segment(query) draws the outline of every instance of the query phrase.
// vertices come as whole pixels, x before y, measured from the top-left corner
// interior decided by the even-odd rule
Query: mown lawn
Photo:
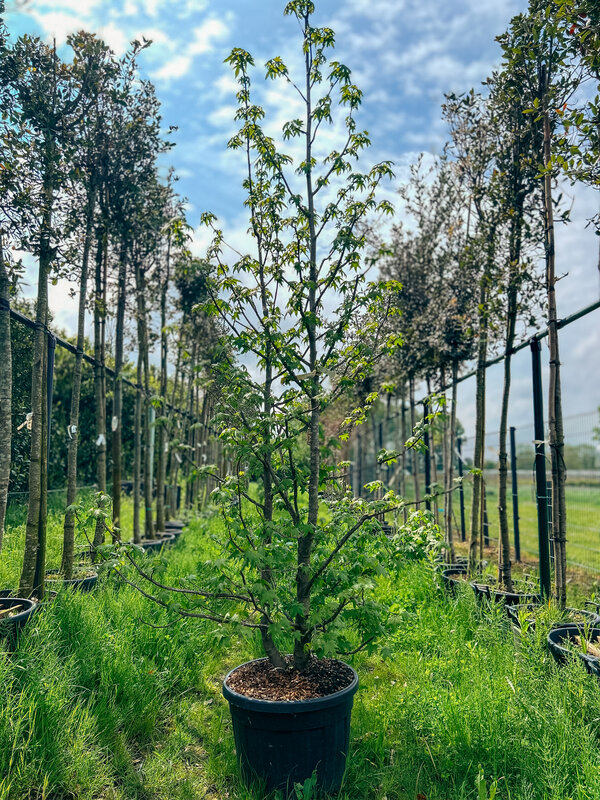
[[[206,622],[189,620],[172,625],[166,612],[114,579],[106,578],[92,595],[61,593],[26,629],[15,652],[0,651],[0,800],[44,798],[171,800],[264,798],[260,788],[248,793],[239,782],[227,707],[219,691],[223,675],[235,664],[260,653],[255,639],[232,636]],[[348,773],[340,800],[447,800],[495,797],[511,800],[600,798],[600,686],[576,663],[559,670],[545,649],[545,630],[515,637],[502,613],[481,614],[468,587],[456,600],[446,597],[429,567],[408,562],[393,581],[383,581],[379,590],[400,618],[400,626],[387,643],[391,658],[361,655],[353,659],[362,683],[355,700]],[[203,571],[197,567],[211,552],[205,532],[217,519],[197,519],[168,556],[170,577]]]

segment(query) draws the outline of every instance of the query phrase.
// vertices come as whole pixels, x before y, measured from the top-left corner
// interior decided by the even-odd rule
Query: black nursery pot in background
[[[456,593],[458,586],[465,583],[464,576],[467,576],[468,568],[466,564],[454,564],[442,570],[441,576],[444,587],[449,593],[454,595]]]
[[[354,669],[352,682],[345,688],[328,696],[298,701],[274,701],[254,699],[231,690],[226,684],[233,671],[223,681],[223,695],[229,703],[232,718],[236,750],[244,780],[248,785],[257,780],[264,781],[267,792],[278,789],[288,793],[294,792],[294,783],[303,783],[316,771],[318,788],[326,792],[336,791],[341,787],[349,746],[350,722],[353,699],[358,687],[358,677]]]
[[[36,601],[29,599],[5,596],[0,598],[0,636],[13,634],[24,626],[38,609],[39,605]],[[7,615],[12,613],[12,617]]]
[[[600,627],[589,628],[580,624],[565,624],[564,626],[555,628],[549,631],[547,638],[548,646],[553,656],[558,664],[565,664],[569,658],[578,657],[583,663],[587,671],[591,674],[600,677],[600,658],[584,652],[571,650],[566,645],[570,642],[575,643],[575,637],[586,638],[597,646],[600,639]]]
[[[59,570],[47,570],[46,585],[48,589],[57,589],[60,587],[70,587],[77,591],[86,592],[92,591],[96,585],[98,580],[98,575],[97,573],[81,578],[75,578],[66,580],[59,575]]]
[[[478,601],[483,601],[485,600],[502,603],[506,605],[533,604],[538,604],[542,601],[538,594],[528,594],[504,591],[483,583],[472,581],[471,585]]]

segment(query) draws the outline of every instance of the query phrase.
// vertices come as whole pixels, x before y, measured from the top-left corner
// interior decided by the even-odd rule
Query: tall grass
[[[239,781],[227,708],[220,692],[222,676],[236,663],[260,653],[254,638],[240,639],[201,621],[189,620],[172,625],[168,613],[112,578],[104,578],[92,595],[61,592],[24,631],[13,653],[6,643],[0,653],[0,800],[74,799],[245,800],[264,798],[261,790],[247,791]],[[389,642],[390,658],[362,655],[354,659],[362,683],[355,700],[348,773],[339,800],[455,800],[492,796],[508,800],[600,798],[600,687],[577,663],[558,670],[545,648],[545,629],[538,623],[535,633],[514,635],[502,613],[480,611],[468,587],[454,600],[444,595],[428,567],[407,563],[396,580],[382,582],[379,590],[401,622]],[[197,520],[168,556],[167,580],[194,572],[211,551],[204,529],[217,521]]]

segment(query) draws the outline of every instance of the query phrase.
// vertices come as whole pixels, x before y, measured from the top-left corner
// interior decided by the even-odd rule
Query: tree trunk
[[[551,453],[552,483],[552,531],[553,535],[556,583],[556,597],[560,608],[566,605],[566,531],[567,527],[565,487],[566,481],[566,468],[564,458],[564,438],[560,373],[560,364],[556,297],[555,250],[551,168],[551,134],[549,113],[546,107],[543,120],[544,140],[544,173],[543,190],[545,221],[546,286],[548,309],[548,336],[550,355],[548,419],[549,423],[549,442]]]
[[[510,538],[507,503],[508,469],[507,436],[508,415],[511,380],[511,364],[515,335],[518,299],[518,267],[520,259],[522,217],[523,205],[522,200],[517,206],[511,224],[511,239],[510,243],[507,300],[507,308],[503,388],[499,435],[499,488],[498,499],[499,521],[499,583],[508,591],[512,591],[512,569],[510,555]]]
[[[486,375],[485,364],[487,356],[488,322],[488,312],[486,306],[488,277],[485,271],[480,281],[479,304],[478,346],[478,353],[476,377],[476,411],[474,457],[474,467],[477,471],[473,477],[470,541],[469,546],[469,573],[472,574],[476,569],[481,559],[481,540],[482,530],[481,519],[483,504],[483,470],[485,423],[485,397]]]
[[[308,393],[310,405],[309,440],[309,470],[307,532],[298,537],[297,548],[296,599],[302,610],[295,616],[295,627],[299,634],[294,643],[293,659],[295,668],[304,670],[308,664],[311,633],[308,627],[311,606],[310,587],[310,568],[315,529],[318,523],[320,456],[319,427],[320,423],[320,381],[316,371],[318,358],[316,322],[317,318],[317,239],[311,165],[312,161],[312,124],[311,81],[312,59],[308,48],[305,53],[305,64],[306,84],[305,88],[306,112],[305,127],[306,157],[305,162],[308,166],[306,170],[307,211],[309,255],[308,314],[305,324],[308,341],[308,352],[309,372],[313,375]],[[305,29],[308,29],[308,13],[305,17]]]
[[[188,390],[188,394],[186,406],[187,416],[187,438],[188,452],[193,452],[194,442],[194,430],[190,421],[193,419],[194,403],[194,381],[197,352],[197,343],[194,339],[189,367]],[[185,509],[191,508],[191,491],[190,470],[190,462],[186,458],[185,471]],[[207,463],[210,463],[210,454],[207,452]]]
[[[136,381],[138,386],[135,397],[134,424],[134,464],[133,497],[134,504],[133,515],[133,540],[137,543],[141,542],[140,523],[141,477],[142,425],[142,398],[141,394],[142,366],[141,357],[138,349]]]
[[[8,498],[8,491],[10,478],[11,456],[12,417],[12,360],[11,337],[10,300],[10,282],[4,256],[4,250],[2,238],[0,233],[0,552],[2,547]]]
[[[106,230],[104,226],[99,226],[97,233],[97,244],[95,270],[94,329],[94,389],[96,420],[96,457],[98,490],[105,493],[107,488],[106,478],[107,472],[107,441],[106,418],[106,391],[105,346],[106,294],[106,265],[108,254],[108,246]]]
[[[167,383],[168,349],[167,324],[166,314],[167,308],[167,296],[170,274],[170,237],[167,246],[166,273],[161,292],[160,317],[161,323],[161,351],[160,374],[161,414],[163,419],[168,417],[167,402]],[[166,519],[165,512],[165,501],[164,497],[167,459],[167,427],[163,420],[158,429],[158,452],[157,475],[156,504],[156,527],[158,531],[164,531]]]
[[[434,425],[431,423],[429,433],[429,451],[426,455],[430,460],[430,469],[432,487],[437,485],[437,464],[435,448],[435,444]],[[439,514],[437,497],[432,500],[433,508],[434,520],[436,524],[439,524]],[[427,389],[428,397],[432,395],[431,380],[429,376],[427,376]],[[430,493],[432,490],[431,486],[430,488]]]
[[[445,472],[445,500],[444,504],[445,514],[445,526],[448,548],[449,563],[455,563],[455,558],[453,520],[453,493],[452,493],[454,478],[454,454],[456,435],[456,415],[457,393],[458,363],[456,359],[453,359],[451,377],[452,385],[450,419],[446,449]]]
[[[406,408],[405,395],[406,387],[404,383],[401,404],[401,442],[400,479],[399,490],[401,498],[405,498],[406,492],[406,448],[405,443],[407,439],[406,420]],[[405,524],[407,520],[407,510],[405,506],[403,510],[403,517]]]
[[[71,407],[70,413],[67,467],[67,509],[65,514],[61,571],[67,581],[72,578],[73,570],[75,529],[75,514],[70,508],[75,502],[77,490],[77,460],[79,429],[79,412],[82,376],[85,326],[85,314],[87,294],[88,265],[91,242],[96,190],[93,183],[89,190],[85,235],[81,269],[76,352],[72,383]]]
[[[414,492],[415,508],[419,510],[421,497],[420,492],[420,484],[418,472],[418,454],[415,448],[411,447],[411,469],[413,480]],[[415,401],[415,396],[414,375],[409,376],[409,393],[410,415],[410,420],[411,428],[413,432],[416,426]]]
[[[122,372],[124,352],[124,326],[126,291],[127,261],[127,245],[125,240],[121,246],[118,277],[115,356],[113,391],[113,412],[111,424],[112,462],[112,490],[113,512],[113,526],[115,534],[121,538],[121,510],[122,440]]]
[[[154,539],[153,510],[152,505],[153,477],[150,441],[151,437],[149,369],[147,315],[145,295],[146,287],[144,271],[138,261],[135,268],[137,303],[138,351],[138,385],[143,380],[144,399],[143,397],[144,413],[143,431],[144,439],[142,451],[143,457],[144,502],[145,506],[144,523],[145,539]],[[140,364],[143,369],[140,375]]]
[[[45,368],[47,352],[48,277],[53,255],[51,239],[54,193],[54,180],[53,171],[55,146],[53,139],[47,136],[46,145],[46,173],[44,177],[43,196],[44,205],[40,231],[40,245],[36,318],[33,354],[31,402],[32,421],[29,474],[29,496],[25,540],[25,549],[19,589],[20,596],[27,597],[34,593],[41,598],[44,592],[44,575],[40,575],[40,567],[45,558],[45,543],[47,490],[46,475],[47,378]]]
[[[176,510],[177,488],[176,484],[178,468],[178,454],[171,444],[169,451],[169,482],[167,488],[167,501],[165,509],[165,516],[166,520],[175,517]],[[170,412],[170,429],[172,440],[177,426],[178,418],[174,409],[177,401],[177,392],[179,377],[181,358],[181,337],[178,343],[176,364],[173,382],[173,389],[171,397],[171,406],[173,407]]]

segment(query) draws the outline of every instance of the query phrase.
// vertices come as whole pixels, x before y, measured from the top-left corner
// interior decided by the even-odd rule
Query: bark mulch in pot
[[[248,663],[235,670],[228,679],[227,685],[232,691],[256,699],[275,701],[296,701],[328,696],[343,689],[353,681],[353,673],[345,664],[334,659],[313,659],[306,671],[300,672],[292,668],[285,670],[273,667],[269,661],[265,659]],[[287,662],[292,663],[289,657]]]

